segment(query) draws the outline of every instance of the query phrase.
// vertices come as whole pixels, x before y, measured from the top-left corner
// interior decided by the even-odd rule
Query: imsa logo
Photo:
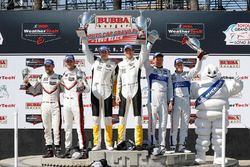
[[[229,115],[228,118],[229,123],[241,123],[241,115]]]
[[[7,68],[7,61],[8,63],[7,59],[1,59],[0,62],[0,68]]]
[[[238,59],[236,60],[219,60],[220,69],[221,68],[240,68],[240,60]]]
[[[4,116],[0,115],[0,124],[7,124],[7,116]]]
[[[25,107],[26,109],[35,110],[41,109],[41,103],[39,102],[27,102],[25,105]]]
[[[131,29],[132,27],[132,17],[130,16],[120,16],[114,15],[111,15],[107,16],[96,16],[95,19],[95,28],[97,29],[101,29],[105,28],[110,29],[122,28],[126,28]]]

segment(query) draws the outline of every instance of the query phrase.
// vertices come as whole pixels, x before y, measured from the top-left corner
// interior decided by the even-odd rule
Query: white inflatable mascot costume
[[[241,91],[243,87],[243,83],[238,76],[231,80],[226,80],[221,79],[221,75],[217,67],[211,65],[207,65],[202,75],[202,81],[192,84],[191,89],[192,95],[191,93],[192,98],[196,99],[195,103],[197,111],[197,118],[195,122],[197,128],[195,131],[198,136],[195,147],[197,152],[195,163],[202,164],[206,162],[206,153],[209,149],[210,141],[210,135],[212,132],[212,137],[211,141],[213,146],[214,154],[214,164],[222,164],[221,152],[222,154],[222,109],[224,105],[227,111],[229,108],[229,103],[228,99],[232,96],[237,94]],[[228,121],[226,119],[226,125],[228,125]]]

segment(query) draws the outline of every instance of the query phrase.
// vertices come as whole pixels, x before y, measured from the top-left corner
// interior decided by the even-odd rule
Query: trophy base
[[[136,43],[139,44],[146,44],[146,36],[138,36],[136,40]]]

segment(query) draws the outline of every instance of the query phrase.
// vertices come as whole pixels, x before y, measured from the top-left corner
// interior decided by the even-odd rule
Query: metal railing
[[[76,10],[80,9],[97,10],[113,10],[113,0],[43,0],[43,8],[48,10]],[[190,10],[190,0],[122,0],[122,9],[127,10],[134,10],[138,9],[149,10]],[[230,11],[234,10],[239,11],[244,11],[250,8],[250,0],[199,0],[199,10],[219,10],[224,9]],[[6,10],[10,4],[14,6],[16,10],[21,10],[23,9],[28,10],[32,10],[33,0],[0,0],[0,10]]]

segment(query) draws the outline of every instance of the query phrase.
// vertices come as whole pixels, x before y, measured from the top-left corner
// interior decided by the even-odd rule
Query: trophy
[[[28,79],[29,77],[30,70],[27,68],[26,68],[22,70],[22,73],[23,81]],[[20,90],[27,90],[28,86],[27,88],[27,84],[23,83],[25,84],[20,85]]]
[[[78,22],[80,25],[80,26],[76,31],[78,37],[82,38],[87,37],[87,30],[89,23],[90,23],[94,20],[95,16],[95,15],[96,14],[92,15],[88,12],[85,12],[78,17]]]
[[[200,46],[200,41],[196,38],[190,38],[189,36],[185,35],[184,34],[184,38],[183,36],[181,43],[184,45],[187,45],[192,49],[196,51],[201,50],[202,50]],[[204,51],[202,51],[198,57],[200,59],[205,55],[209,54],[208,53]]]
[[[82,92],[84,89],[83,83],[81,82],[83,78],[84,73],[80,70],[78,70],[76,74],[77,82],[77,89],[76,87],[77,91],[76,89],[77,92]]]
[[[155,40],[160,40],[160,38],[159,34],[157,30],[153,30],[148,32],[147,41],[151,43],[152,44],[153,44],[157,41]]]
[[[146,33],[147,29],[150,25],[151,24],[151,20],[150,18],[146,18],[142,15],[142,11],[140,11],[140,16],[136,18],[133,18],[134,23],[135,22],[137,29],[138,27],[139,33],[137,36],[137,43],[140,44],[145,44],[146,40]]]

